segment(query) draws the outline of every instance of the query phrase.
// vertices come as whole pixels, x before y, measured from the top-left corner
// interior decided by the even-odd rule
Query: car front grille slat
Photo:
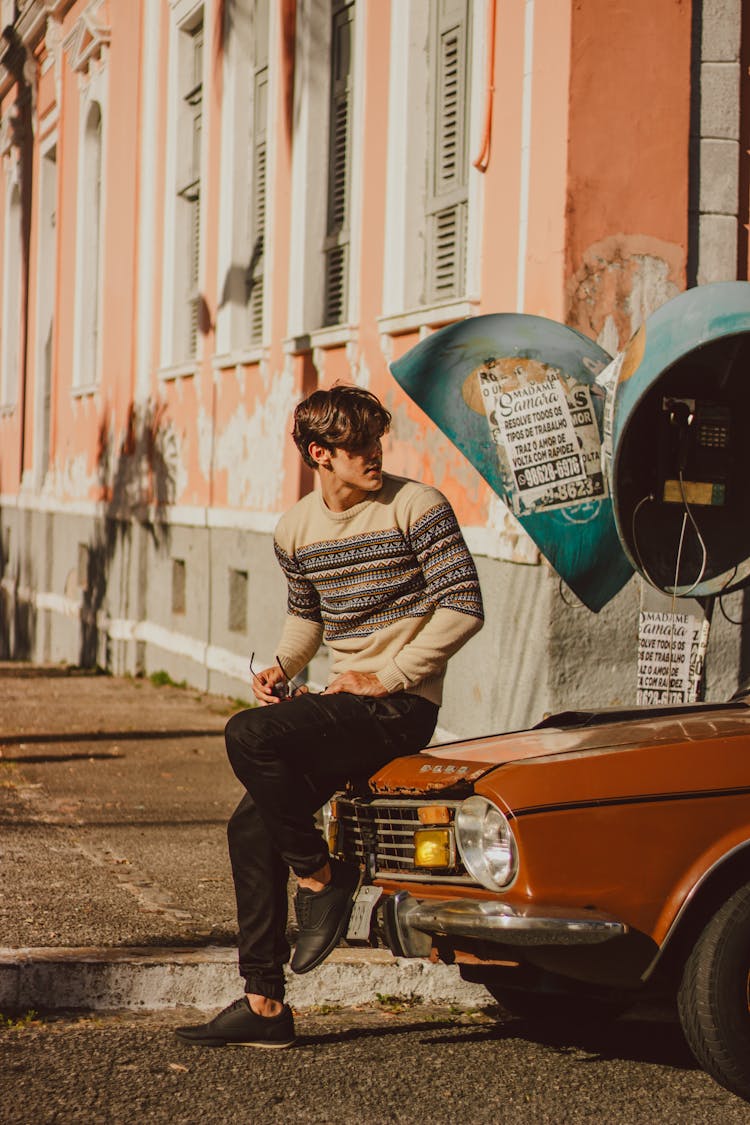
[[[365,865],[374,877],[380,876],[456,883],[474,883],[459,862],[456,872],[450,875],[432,874],[422,871],[414,872],[414,830],[420,826],[418,810],[428,802],[420,802],[377,799],[370,801],[360,798],[337,797],[336,802],[339,831],[338,850],[346,859]],[[457,802],[441,802],[442,806],[456,807]]]

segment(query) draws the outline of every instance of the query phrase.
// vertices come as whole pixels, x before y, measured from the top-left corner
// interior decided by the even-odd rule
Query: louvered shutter
[[[324,246],[325,270],[324,325],[339,324],[344,319],[348,286],[348,251],[349,231],[348,216],[349,170],[351,141],[351,53],[353,3],[334,5],[331,47],[331,85],[326,238]]]
[[[470,0],[432,0],[431,54],[432,128],[426,213],[427,283],[426,301],[431,302],[462,296],[465,289],[467,222],[468,216],[468,42]]]
[[[254,27],[253,116],[253,130],[251,144],[251,209],[249,225],[251,252],[246,281],[249,313],[249,327],[251,342],[256,343],[262,342],[264,314],[264,251],[267,191],[267,124],[268,102],[268,0],[256,0]]]
[[[189,309],[187,351],[188,358],[194,358],[197,352],[197,347],[199,324],[199,305],[200,301],[199,288],[200,240],[200,196],[199,192],[190,201],[190,253],[189,266],[190,272],[188,302]]]

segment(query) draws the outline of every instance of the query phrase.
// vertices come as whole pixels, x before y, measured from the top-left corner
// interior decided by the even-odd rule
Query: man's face
[[[338,485],[356,491],[368,493],[378,491],[383,485],[382,466],[382,448],[381,439],[377,438],[365,447],[349,450],[337,447],[330,451],[330,469]]]

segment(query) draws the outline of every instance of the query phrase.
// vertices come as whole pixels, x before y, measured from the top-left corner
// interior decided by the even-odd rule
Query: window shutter
[[[190,270],[189,307],[187,353],[190,358],[194,357],[197,352],[199,321],[199,300],[200,226],[200,192],[191,200],[190,255]]]
[[[265,141],[261,144],[256,143],[254,153],[253,184],[254,192],[252,252],[248,283],[250,315],[250,333],[253,342],[260,342],[262,338],[264,311],[263,288],[265,226],[266,208],[266,148]]]
[[[433,127],[427,199],[427,285],[426,300],[432,301],[456,298],[465,291],[465,269],[468,214],[468,37],[470,0],[432,0],[431,49],[430,53]]]
[[[267,124],[268,102],[268,0],[256,0],[254,26],[253,127],[251,146],[251,209],[249,225],[250,235],[250,257],[246,277],[246,286],[249,314],[249,329],[251,342],[256,343],[262,342],[264,317],[264,253],[267,194]]]
[[[461,185],[462,177],[460,150],[462,135],[462,108],[464,81],[463,69],[464,49],[464,27],[460,24],[449,29],[440,36],[438,51],[437,95],[436,161],[435,190],[438,195]]]
[[[437,212],[432,217],[431,236],[432,248],[432,273],[433,299],[446,299],[459,295],[464,285],[460,285],[465,271],[464,255],[465,205],[457,204]]]
[[[324,246],[325,268],[324,321],[326,325],[341,323],[345,314],[348,285],[348,201],[351,136],[351,48],[353,3],[336,5],[333,16],[331,51],[331,94],[329,120],[329,159],[326,237]]]

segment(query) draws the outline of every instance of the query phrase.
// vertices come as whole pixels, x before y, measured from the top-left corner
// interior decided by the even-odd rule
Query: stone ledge
[[[52,948],[0,949],[0,1012],[81,1010],[94,1011],[137,1010],[152,1011],[180,1007],[213,1010],[224,1006],[239,996],[241,989],[236,963],[236,950],[227,947],[118,949],[110,948]],[[424,1002],[476,1008],[492,1002],[484,987],[461,981],[457,967],[395,957],[383,950],[339,948],[315,972],[299,976],[287,973],[288,1000],[294,1008],[301,1009],[326,1005],[349,1007],[373,1001],[380,995],[421,998]]]

